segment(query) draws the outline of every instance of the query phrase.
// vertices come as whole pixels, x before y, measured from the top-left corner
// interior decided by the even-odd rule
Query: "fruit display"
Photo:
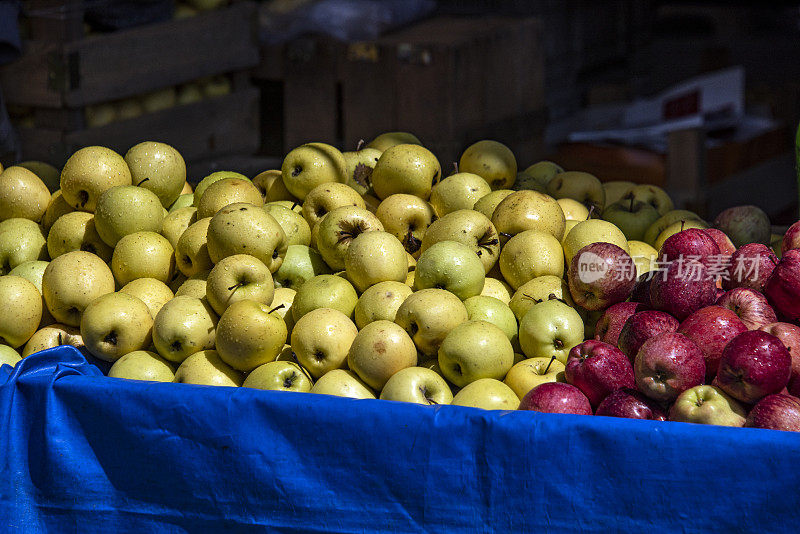
[[[189,186],[182,154],[162,142],[142,142],[123,155],[98,145],[84,148],[71,155],[55,184],[50,169],[30,164],[7,167],[0,175],[0,360],[10,366],[44,349],[67,344],[111,365],[108,376],[113,378],[301,392],[436,405],[449,404],[494,410],[521,410],[792,430],[800,430],[800,221],[791,227],[776,247],[768,216],[756,206],[730,207],[709,224],[693,212],[675,209],[669,196],[657,186],[603,181],[589,173],[567,170],[544,160],[519,171],[513,152],[497,141],[482,140],[466,148],[457,165],[443,165],[414,135],[392,131],[349,153],[323,143],[308,143],[288,152],[280,168],[267,170],[252,179],[235,172],[216,172]]]

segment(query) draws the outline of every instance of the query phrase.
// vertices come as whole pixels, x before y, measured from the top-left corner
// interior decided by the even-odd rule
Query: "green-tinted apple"
[[[500,253],[499,263],[500,269],[506,282],[516,289],[534,278],[549,275],[562,277],[564,273],[564,252],[560,242],[550,234],[535,230],[528,230],[515,235],[507,242]]]
[[[335,275],[323,274],[311,278],[299,287],[292,304],[292,314],[295,321],[299,321],[302,316],[315,309],[322,308],[331,308],[339,311],[348,317],[352,317],[358,296],[352,284],[344,278]]]
[[[517,346],[518,325],[517,320],[513,312],[508,305],[497,299],[492,297],[482,296],[475,296],[465,300],[464,303],[468,313],[468,319],[471,321],[484,321],[493,324],[502,330],[506,335],[513,346]]]
[[[120,378],[136,380],[163,382],[173,382],[175,375],[171,364],[156,353],[144,350],[137,350],[124,355],[114,362],[108,372],[107,376],[115,378]]]
[[[480,176],[470,173],[462,172],[446,177],[431,189],[430,203],[439,217],[455,211],[464,209],[471,210],[477,201],[491,192],[489,184]]]
[[[455,241],[469,246],[480,259],[486,274],[492,269],[498,260],[500,253],[500,242],[498,233],[491,221],[481,213],[470,209],[465,209],[452,212],[433,222],[424,233],[420,249],[422,253],[435,244],[442,241]]]
[[[189,355],[180,365],[176,371],[173,382],[189,384],[234,387],[242,386],[243,374],[223,362],[216,350],[202,350]]]
[[[537,357],[523,360],[515,364],[507,374],[503,382],[512,389],[519,398],[524,397],[530,390],[539,385],[546,382],[566,382],[565,373],[565,365],[553,357]]]
[[[197,204],[198,218],[212,217],[222,208],[231,204],[240,203],[245,203],[259,206],[263,206],[263,198],[260,192],[251,181],[237,178],[224,178],[213,183],[206,188],[202,197]]]
[[[446,381],[437,373],[430,369],[422,367],[409,367],[399,371],[392,375],[383,387],[380,394],[380,399],[395,401],[408,402],[426,405],[447,405],[452,401],[453,395]]]
[[[66,345],[80,348],[84,346],[82,337],[78,328],[60,324],[51,324],[39,329],[27,342],[22,352],[22,356],[26,357],[31,354],[47,349],[59,346]]]
[[[374,168],[371,178],[375,194],[382,200],[394,194],[402,193],[414,195],[426,200],[430,197],[432,187],[436,185],[441,178],[441,167],[435,155],[424,147],[414,144],[400,144],[389,148],[384,151]]]
[[[519,331],[519,341],[524,354],[529,358],[540,357],[549,358],[554,356],[565,365],[570,349],[584,340],[584,326],[583,321],[577,311],[561,301],[553,299],[536,304],[530,308],[520,322]]]
[[[264,210],[272,216],[285,232],[287,246],[296,245],[302,245],[306,246],[310,245],[311,239],[311,228],[302,215],[292,210],[279,205],[272,204],[264,206]]]
[[[480,259],[470,247],[454,241],[442,241],[433,245],[422,253],[417,263],[414,278],[414,288],[417,290],[434,288],[445,289],[463,300],[480,294],[484,286],[485,274],[483,265]]]
[[[112,247],[116,246],[120,239],[135,232],[144,231],[160,233],[162,229],[163,216],[163,208],[157,196],[152,192],[143,188],[129,185],[112,187],[100,194],[97,200],[94,216],[94,221],[97,232],[105,243]]]
[[[462,323],[468,320],[468,314],[462,301],[453,294],[446,290],[433,288],[420,290],[407,297],[398,309],[395,318],[395,322],[406,330],[414,341],[419,351],[429,357],[437,356],[442,342],[451,330]]]
[[[133,280],[139,278],[154,278],[164,283],[168,283],[172,279],[175,269],[175,258],[174,251],[168,240],[156,232],[142,231],[127,235],[118,242],[112,255],[111,268],[115,279],[119,286],[123,286]]]
[[[43,311],[41,295],[34,284],[22,277],[7,275],[0,277],[0,300],[4,304],[0,308],[0,344],[7,344],[14,348],[22,346],[34,335],[41,321]]]
[[[348,352],[358,332],[354,323],[344,314],[337,310],[329,308],[318,308],[307,313],[297,320],[291,334],[291,345],[299,363],[316,379],[321,377],[330,370],[346,367]]]
[[[7,274],[10,270],[24,262],[36,260],[47,260],[48,256],[45,236],[41,227],[36,223],[28,219],[12,218],[0,222],[0,275]]]
[[[330,395],[358,399],[376,399],[375,395],[353,372],[341,369],[333,369],[318,379],[311,389],[310,393]]]
[[[0,221],[13,218],[21,218],[28,219],[37,223],[41,221],[51,201],[51,194],[44,182],[33,172],[21,166],[11,166],[0,172]]]
[[[492,215],[491,220],[497,230],[501,235],[509,238],[525,230],[537,230],[549,233],[559,240],[563,237],[566,219],[560,206],[556,200],[550,196],[534,191],[525,190],[515,192],[509,195],[498,204]]]
[[[412,294],[412,289],[402,282],[387,281],[378,283],[370,287],[359,297],[354,310],[354,319],[357,326],[360,330],[373,321],[382,320],[394,321],[398,309],[405,299]]]
[[[400,144],[422,144],[418,137],[410,133],[401,131],[394,131],[390,132],[385,132],[379,135],[367,144],[365,148],[373,148],[381,151],[382,152],[391,147]]]
[[[154,319],[152,336],[154,346],[160,355],[170,361],[180,363],[195,352],[214,348],[216,331],[217,317],[211,309],[198,298],[183,296],[177,296],[163,306]]]
[[[167,208],[175,202],[180,194],[186,180],[186,167],[184,159],[176,149],[165,143],[150,141],[145,141],[138,144],[129,149],[124,158],[130,170],[132,178],[132,183],[149,190],[156,194],[163,207]]]
[[[510,341],[502,330],[493,324],[483,321],[466,321],[452,329],[444,339],[438,351],[438,361],[443,374],[450,382],[459,387],[463,387],[476,380],[483,378],[503,379],[513,365],[514,351]]]
[[[347,180],[347,167],[344,157],[340,151],[333,146],[323,143],[308,143],[291,150],[285,157],[281,167],[283,181],[288,191],[302,202],[311,190],[321,184],[333,182],[345,184]]]
[[[206,280],[206,296],[209,303],[218,315],[222,315],[228,307],[237,302],[244,300],[250,300],[268,306],[272,303],[274,292],[274,285],[272,276],[267,267],[258,259],[252,256],[244,254],[225,257],[212,268]]]
[[[325,215],[336,208],[346,206],[352,206],[365,208],[365,202],[359,193],[348,185],[341,183],[324,183],[311,190],[306,196],[302,204],[302,215],[309,225],[311,227],[320,222]]]
[[[248,181],[249,179],[245,176],[239,173],[231,171],[217,171],[208,175],[201,180],[196,187],[193,194],[193,205],[197,208],[204,193],[209,186],[218,181],[229,178],[233,178]]]
[[[499,380],[490,378],[484,378],[475,381],[467,385],[456,394],[450,405],[463,406],[491,410],[516,410],[519,405],[519,399],[511,388]]]
[[[312,389],[312,382],[298,364],[288,361],[272,361],[264,364],[252,370],[247,376],[242,386],[257,389],[279,391],[308,392]]]
[[[62,255],[50,262],[45,270],[42,280],[42,294],[48,309],[56,320],[69,326],[80,326],[83,310],[97,298],[108,293],[113,293],[115,289],[114,276],[108,266],[96,255],[82,251],[73,251]]]
[[[513,153],[506,145],[494,140],[481,140],[469,146],[460,157],[458,169],[462,172],[478,174],[490,185],[492,190],[503,189],[509,189],[514,183],[517,173],[517,163]]]
[[[104,242],[97,231],[95,224],[95,215],[87,212],[73,211],[62,216],[53,224],[47,236],[47,247],[50,258],[55,258],[68,252],[79,250],[94,253],[106,262],[111,260],[113,248]]]
[[[185,230],[191,225],[197,221],[197,209],[191,205],[168,213],[163,220],[161,233],[169,241],[173,248],[177,248],[178,241]]]
[[[140,278],[131,281],[120,289],[120,292],[133,296],[141,300],[148,308],[153,319],[165,304],[174,297],[172,290],[164,283],[153,278]]]
[[[216,348],[223,361],[235,369],[248,372],[275,359],[282,348],[287,335],[287,329],[283,320],[279,315],[271,313],[268,305],[251,300],[240,300],[230,304],[220,316],[216,329]]]
[[[347,359],[348,367],[353,371],[368,385],[377,391],[381,390],[389,379],[398,371],[417,365],[417,352],[414,343],[405,330],[393,322],[382,320],[378,320],[367,325],[357,333],[349,349]]]
[[[345,270],[345,256],[351,242],[360,234],[371,231],[384,231],[383,226],[375,215],[364,208],[346,206],[335,209],[327,214],[316,228],[318,228],[316,246],[325,261],[334,271]]]
[[[407,255],[402,243],[390,233],[379,231],[361,233],[351,243],[347,250],[345,257],[345,267],[348,278],[358,291],[362,292],[371,286],[381,282],[389,281],[404,282],[408,272]]]
[[[275,219],[260,207],[243,203],[229,205],[219,210],[212,218],[209,224],[207,235],[208,254],[215,264],[225,257],[236,254],[249,254],[258,258],[269,268],[270,272],[275,272],[280,266],[287,251],[286,235]]]
[[[131,185],[132,179],[129,167],[122,156],[110,149],[98,146],[91,146],[80,149],[68,159],[61,172],[60,186],[63,197],[69,205],[78,210],[94,212],[97,200],[102,192],[115,186],[122,185]]]
[[[148,307],[141,300],[126,293],[117,292],[104,295],[91,302],[85,309],[81,319],[80,330],[85,346],[90,353],[101,360],[113,362],[130,352],[144,349],[150,345],[152,337],[153,318]]]

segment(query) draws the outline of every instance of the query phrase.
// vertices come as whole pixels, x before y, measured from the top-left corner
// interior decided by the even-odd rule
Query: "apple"
[[[278,391],[309,392],[312,387],[312,383],[306,373],[298,364],[288,361],[273,361],[261,365],[250,372],[245,379],[242,386],[256,389]]]
[[[197,208],[206,189],[211,185],[217,181],[229,178],[234,178],[249,181],[249,178],[240,173],[231,171],[216,171],[204,177],[196,186],[193,196],[193,205]]]
[[[396,237],[389,233],[380,231],[361,233],[353,239],[345,254],[345,268],[348,278],[358,291],[362,292],[371,286],[384,281],[394,281],[401,282],[405,281],[408,271],[406,252],[402,244]],[[481,265],[481,274],[483,274],[483,269]]]
[[[517,174],[517,163],[513,153],[506,145],[494,140],[481,140],[469,146],[461,155],[458,166],[459,171],[480,175],[490,186],[492,190],[507,189],[513,185]]]
[[[138,298],[147,306],[153,319],[165,304],[175,296],[170,288],[162,282],[153,278],[139,278],[128,283],[119,290],[121,293],[125,293]]]
[[[56,220],[64,214],[74,211],[74,210],[64,199],[60,189],[52,193],[50,202],[42,219],[41,225],[47,232]]]
[[[447,290],[463,300],[480,294],[484,286],[485,274],[483,265],[480,259],[471,248],[461,243],[453,241],[442,241],[433,245],[421,254],[415,269],[414,290],[435,288]]]
[[[253,184],[257,187],[262,194],[263,202],[266,203],[279,200],[286,200],[294,202],[299,201],[286,188],[282,178],[282,172],[278,169],[272,169],[261,172],[252,179]]]
[[[274,292],[273,278],[266,265],[258,259],[252,256],[244,254],[239,254],[224,258],[213,267],[206,278],[206,297],[210,305],[218,315],[222,316],[226,309],[234,303],[244,300],[250,300],[268,306],[272,303]]]
[[[650,204],[640,201],[636,201],[632,196],[609,205],[603,210],[603,219],[617,226],[624,234],[628,240],[642,240],[648,227],[655,222],[660,216],[656,208]]]
[[[153,381],[160,382],[173,382],[175,377],[175,373],[170,362],[162,358],[156,353],[144,350],[136,350],[123,355],[114,362],[106,375],[113,378],[121,378],[133,380]]]
[[[702,230],[711,237],[717,244],[722,255],[728,257],[734,253],[736,249],[729,237],[725,233],[718,229],[714,228],[707,228]]]
[[[674,261],[693,259],[702,263],[708,268],[712,268],[717,262],[721,254],[718,246],[711,236],[703,230],[694,228],[690,228],[679,232],[672,235],[666,239],[660,249],[659,258],[659,262]],[[721,265],[724,269],[725,264]]]
[[[91,146],[80,149],[70,156],[62,169],[60,186],[64,200],[76,210],[94,212],[97,200],[102,192],[118,185],[131,185],[132,179],[130,169],[122,156],[110,149],[98,146]]]
[[[481,176],[468,172],[460,172],[444,178],[431,189],[430,203],[439,217],[461,209],[472,210],[474,205],[478,200],[491,192],[491,187]]]
[[[593,407],[597,407],[605,397],[612,392],[624,388],[631,388],[635,386],[633,366],[626,356],[615,346],[597,340],[588,340],[576,346],[570,351],[565,368],[565,374],[566,382],[577,387],[587,396]]]
[[[349,317],[337,310],[330,308],[318,308],[305,314],[297,320],[291,334],[291,346],[297,357],[299,363],[316,379],[321,377],[330,370],[346,367],[348,352],[358,332],[356,327]]]
[[[238,203],[244,203],[251,204],[255,206],[263,206],[263,198],[259,189],[249,180],[245,180],[237,178],[224,178],[209,185],[205,190],[197,205],[198,218],[213,217],[220,209],[231,204]]]
[[[175,249],[179,239],[183,233],[189,226],[197,221],[197,209],[192,206],[187,206],[168,213],[163,220],[161,233],[170,243]]]
[[[115,288],[114,276],[108,266],[97,256],[88,252],[80,251],[73,251],[62,255],[51,261],[45,270],[42,280],[42,292],[47,308],[56,320],[69,326],[79,326],[84,309],[95,299],[105,294],[114,292]]]
[[[138,144],[129,149],[124,158],[130,170],[133,184],[151,191],[156,194],[164,208],[168,208],[177,200],[186,182],[186,167],[185,162],[179,151],[166,143],[147,141]]]
[[[669,412],[669,421],[739,427],[745,425],[746,411],[742,405],[719,388],[711,385],[699,385],[682,392],[676,399]]]
[[[544,160],[536,163],[530,166],[522,172],[531,179],[535,185],[542,188],[546,188],[547,185],[557,174],[565,172],[563,168],[557,164],[551,161]],[[517,187],[518,183],[514,183],[515,187]],[[519,188],[516,190],[523,189],[525,188]]]
[[[261,302],[246,299],[232,302],[225,308],[218,321],[216,328],[215,346],[220,358],[231,367],[240,371],[249,372],[259,366],[274,360],[282,349],[287,336],[287,328],[282,318],[278,315],[271,313],[269,306]]]
[[[661,250],[666,240],[674,235],[690,229],[693,229],[705,231],[708,227],[705,222],[696,220],[682,220],[666,227],[657,237],[653,245],[656,249]]]
[[[190,355],[182,362],[176,371],[173,382],[189,384],[234,387],[242,386],[243,374],[223,362],[216,350],[201,350]]]
[[[760,326],[758,329],[775,336],[782,342],[789,352],[792,358],[791,373],[789,382],[787,388],[789,393],[796,396],[800,391],[800,327],[789,323],[781,322],[776,322]]]
[[[348,151],[343,153],[347,167],[347,184],[354,189],[360,194],[364,194],[371,189],[371,175],[383,151],[375,148],[362,147],[360,142],[356,151]]]
[[[567,283],[563,278],[551,275],[547,275],[535,278],[524,284],[517,289],[509,302],[509,306],[514,313],[519,322],[531,307],[537,303],[552,299],[558,299],[570,306],[574,306]]]
[[[317,394],[323,394],[350,398],[359,399],[376,399],[375,395],[353,372],[341,369],[333,369],[318,379],[314,384],[310,392]]]
[[[420,252],[424,252],[433,245],[442,241],[457,241],[470,247],[480,259],[486,273],[490,272],[497,262],[500,254],[500,243],[498,233],[491,221],[479,212],[472,210],[459,210],[448,214],[430,224],[425,232],[421,243]]]
[[[364,208],[352,206],[344,206],[335,209],[328,213],[316,227],[317,231],[316,247],[327,264],[335,271],[345,269],[345,258],[347,250],[354,239],[361,234],[370,231],[384,231],[384,227],[376,216]],[[312,232],[312,245],[314,244],[313,231]]]
[[[288,287],[297,290],[304,283],[315,276],[322,274],[330,274],[331,270],[317,251],[305,245],[289,245],[287,249],[286,255],[279,269],[275,272],[273,276],[275,287]]]
[[[771,235],[769,218],[765,212],[753,204],[726,209],[715,218],[713,226],[726,234],[737,248],[749,243],[768,243]]]
[[[261,208],[251,204],[235,203],[222,208],[210,220],[207,233],[207,244],[209,257],[215,263],[219,262],[222,258],[236,254],[249,254],[259,259],[274,273],[280,267],[287,250],[286,234],[274,218]]]
[[[210,270],[214,264],[211,259],[208,250],[207,236],[211,217],[198,220],[188,226],[180,236],[174,249],[175,260],[178,270],[185,276],[190,277],[200,272]]]
[[[752,330],[777,321],[777,317],[775,311],[769,304],[766,297],[762,294],[751,289],[745,288],[735,288],[726,292],[716,300],[716,304],[731,310],[740,318],[747,328]]]
[[[114,362],[127,353],[144,349],[150,345],[152,338],[153,319],[149,309],[141,300],[126,293],[117,292],[100,296],[89,304],[83,312],[80,325],[81,335],[87,350],[99,360]]]
[[[453,398],[450,388],[444,379],[434,371],[423,367],[408,367],[393,374],[384,385],[380,395],[380,399],[387,400],[409,402],[426,405],[435,405],[450,404]]]
[[[284,231],[286,238],[287,246],[296,245],[310,246],[311,241],[311,228],[302,215],[292,210],[282,206],[274,204],[268,204],[262,208],[275,219]]]
[[[48,259],[46,237],[41,227],[36,223],[28,219],[12,218],[0,222],[0,275],[6,274],[15,267],[28,261]]]
[[[67,252],[78,250],[82,250],[96,254],[108,263],[112,258],[113,247],[106,244],[99,235],[95,226],[95,217],[92,213],[74,211],[63,215],[53,223],[47,236],[47,248],[50,258],[55,258]]]
[[[283,178],[283,182],[289,192],[301,201],[305,199],[309,192],[320,184],[335,182],[343,184],[347,182],[347,164],[341,152],[330,145],[323,143],[308,143],[291,150],[285,157],[281,166],[281,174]]]
[[[46,349],[64,345],[72,346],[79,349],[85,346],[78,328],[60,324],[52,324],[41,328],[31,337],[25,345],[21,354],[23,358],[35,353]]]
[[[13,368],[21,359],[20,354],[14,349],[6,345],[0,345],[0,368],[4,365],[8,365]]]
[[[787,230],[781,239],[781,249],[784,253],[793,249],[800,248],[800,220],[791,225]]]
[[[706,375],[705,363],[702,352],[698,346],[686,336],[672,332],[667,332],[652,337],[644,342],[636,355],[634,362],[635,381],[638,390],[647,396],[659,402],[672,402],[684,391],[695,386],[702,384]]]
[[[640,392],[630,388],[623,388],[615,391],[609,394],[600,404],[596,410],[595,415],[649,420],[666,421],[667,418],[661,407],[654,401],[648,398]]]
[[[729,265],[722,279],[722,287],[727,290],[737,287],[746,287],[760,292],[764,290],[767,281],[778,263],[778,259],[770,248],[760,243],[749,243],[739,248],[731,255]]]
[[[393,322],[385,320],[379,320],[370,323],[360,330],[353,339],[347,355],[347,363],[349,368],[357,374],[362,381],[377,391],[381,390],[392,376],[401,370],[417,366],[417,351],[413,341],[403,328]]]
[[[764,288],[764,293],[769,301],[779,313],[791,320],[796,321],[800,318],[800,250],[793,249],[785,252],[780,261],[774,269]]]
[[[505,280],[516,290],[534,278],[549,275],[560,277],[564,276],[564,256],[561,244],[551,233],[535,230],[527,230],[517,234],[507,241],[500,252],[499,263],[500,270]]]
[[[365,202],[359,193],[348,185],[341,183],[334,182],[321,184],[308,192],[302,204],[302,215],[310,227],[320,222],[325,215],[336,208],[346,206],[353,206],[361,208],[365,208]]]
[[[484,288],[479,296],[493,297],[507,304],[509,304],[512,297],[513,289],[503,280],[489,276],[488,275],[485,279]]]
[[[415,144],[422,145],[421,141],[414,135],[408,132],[396,131],[391,132],[386,132],[379,135],[367,144],[365,148],[373,148],[381,151],[382,152],[393,146],[401,144]]]
[[[496,298],[478,295],[467,299],[464,302],[468,315],[469,321],[485,321],[495,325],[504,332],[513,346],[518,346],[518,325],[517,320],[513,312],[509,306]]]
[[[21,347],[34,335],[41,321],[43,311],[42,298],[36,286],[26,279],[18,276],[5,275],[0,277],[0,299],[3,303],[0,313],[0,344],[7,344],[14,348]]]
[[[633,261],[626,251],[614,244],[603,242],[598,242],[587,245],[576,252],[571,261],[567,275],[569,290],[575,303],[585,309],[591,311],[598,311],[603,310],[614,304],[625,301],[630,295],[636,280],[636,270]]]
[[[373,170],[371,177],[373,189],[377,197],[382,200],[394,194],[401,193],[415,195],[426,201],[430,196],[432,187],[436,185],[441,178],[441,167],[435,155],[427,149],[417,144],[400,144],[388,148],[384,150]]]
[[[564,235],[566,221],[562,209],[555,199],[545,194],[529,190],[515,191],[498,203],[491,216],[491,221],[497,231],[502,237],[509,238],[526,230],[538,230],[550,234],[560,241]]]
[[[789,352],[779,338],[761,330],[750,330],[735,337],[726,346],[720,359],[716,381],[718,386],[734,398],[747,404],[753,404],[768,395],[780,392],[788,384],[791,373],[792,358]]]
[[[605,202],[604,211],[610,205],[629,197],[629,193],[637,185],[633,182],[629,181],[609,181],[602,184],[605,191]]]
[[[514,190],[506,189],[499,189],[491,192],[480,199],[474,204],[472,209],[479,212],[489,219],[491,219],[496,208],[499,203],[514,192]]]
[[[696,343],[701,350],[705,359],[706,369],[706,382],[710,383],[717,373],[720,358],[723,350],[729,341],[749,329],[732,310],[716,305],[711,305],[696,311],[685,319],[678,328],[677,332],[683,334]]]
[[[401,282],[388,281],[375,284],[362,293],[355,305],[354,314],[354,321],[360,330],[373,321],[382,320],[394,321],[399,307],[408,296],[412,294],[412,289]]]
[[[581,221],[589,219],[589,211],[585,205],[574,199],[564,197],[566,198],[559,198],[557,201],[565,215],[565,220],[574,220]]]
[[[649,226],[644,235],[642,240],[650,245],[654,245],[660,234],[667,228],[677,223],[692,221],[703,223],[702,219],[696,213],[686,210],[671,210],[666,213]]]
[[[164,305],[155,317],[152,330],[152,340],[157,352],[166,359],[172,362],[180,363],[196,352],[213,349],[215,345],[217,318],[209,306],[197,298],[186,296],[177,296]]]
[[[172,212],[185,207],[194,207],[194,201],[195,195],[192,193],[182,193],[176,201],[169,207],[168,212]]]
[[[573,171],[569,171],[558,174],[547,183],[547,193],[556,199],[569,198],[579,201],[586,206],[590,213],[600,214],[605,204],[605,191],[600,181],[593,175],[585,172]]]
[[[34,173],[45,185],[52,194],[60,188],[60,170],[48,163],[42,161],[32,160],[17,163],[16,166],[24,168]]]
[[[141,231],[125,235],[117,244],[112,255],[111,264],[111,270],[118,285],[123,286],[136,278],[154,278],[164,283],[171,281],[175,270],[175,257],[174,250],[167,239],[157,233],[148,231]]]
[[[575,414],[582,415],[592,415],[592,409],[589,399],[575,386],[559,382],[547,382],[537,386],[527,393],[520,402],[518,409],[549,413]]]
[[[519,405],[520,398],[505,384],[499,380],[488,378],[482,378],[468,384],[456,393],[451,402],[451,405],[469,407],[490,410],[515,410]]]
[[[538,385],[547,382],[565,382],[565,365],[553,357],[548,358],[542,357],[524,359],[514,364],[505,376],[504,383],[510,387],[515,393],[521,399],[525,394]]]
[[[713,304],[716,298],[716,288],[714,279],[709,274],[709,269],[702,263],[692,259],[682,261],[678,260],[669,262],[662,276],[656,275],[650,283],[650,302],[653,308],[667,312],[681,321],[694,312],[706,306]]]
[[[414,195],[400,193],[389,196],[380,203],[375,213],[385,230],[395,236],[403,243],[405,250],[411,254],[418,256],[423,238],[432,222],[437,218],[432,206],[426,201]]]
[[[102,192],[97,198],[94,216],[94,225],[100,237],[108,246],[113,247],[125,236],[140,231],[161,232],[164,215],[161,203],[155,193],[144,188],[131,185],[112,187]]]
[[[417,291],[406,298],[397,310],[395,318],[395,322],[406,330],[421,353],[426,356],[431,357],[437,356],[442,342],[451,330],[468,320],[468,314],[466,308],[461,300],[453,294],[443,289],[432,288]]]
[[[628,318],[621,329],[618,340],[618,346],[633,363],[643,343],[653,337],[665,333],[676,332],[680,324],[678,320],[669,314],[661,311],[647,310],[634,313]]]
[[[666,192],[658,186],[646,184],[635,185],[629,192],[627,196],[637,201],[641,201],[650,204],[658,211],[660,215],[664,215],[673,209],[673,204],[672,200]]]
[[[582,342],[584,338],[584,326],[583,321],[577,311],[561,301],[553,299],[536,304],[530,308],[520,322],[519,329],[519,340],[522,351],[528,358],[539,357],[550,357],[555,356],[561,363],[566,363],[569,352],[572,348]]]
[[[13,218],[23,218],[39,223],[44,216],[51,199],[51,194],[44,182],[33,172],[21,166],[12,166],[0,171],[0,221]]]
[[[351,283],[338,275],[316,275],[301,285],[297,291],[292,306],[292,315],[297,322],[301,317],[312,310],[320,308],[332,308],[344,313],[347,317],[352,317],[358,297],[356,292]]]
[[[567,262],[571,263],[573,256],[582,248],[593,243],[603,242],[616,245],[629,254],[629,248],[625,237],[621,230],[612,224],[606,221],[598,219],[592,219],[577,223],[564,238],[562,245]]]
[[[745,422],[744,427],[761,428],[796,432],[800,431],[800,399],[794,396],[782,393],[769,395],[758,402],[750,411]]]
[[[485,321],[466,321],[453,328],[445,337],[438,351],[438,359],[441,371],[446,379],[458,387],[462,387],[481,378],[491,378],[502,380],[514,364],[514,350],[504,332],[496,326]]]
[[[607,308],[598,319],[595,326],[594,339],[616,346],[618,345],[620,334],[625,324],[630,317],[638,312],[647,310],[648,307],[638,302],[629,301],[617,303]]]

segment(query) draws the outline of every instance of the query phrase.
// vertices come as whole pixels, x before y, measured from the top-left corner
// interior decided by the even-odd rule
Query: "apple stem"
[[[269,310],[269,313],[272,313],[280,309],[285,308],[285,303],[283,304],[281,304]]]
[[[454,172],[454,174],[458,174],[459,170],[458,168],[458,164],[457,162],[453,162]]]
[[[148,178],[144,178],[144,179],[135,185],[140,186],[142,186],[140,185],[147,181],[150,179]]]
[[[233,291],[238,288],[245,284],[242,282],[240,282],[236,284],[227,288],[228,291]]]
[[[365,144],[365,140],[363,139],[359,139],[356,149],[356,151],[360,151],[364,144]]]
[[[293,210],[300,205],[299,204],[296,200],[295,203],[294,201],[291,207],[291,210]]]
[[[683,219],[681,222],[681,232],[685,230],[684,229],[685,222]]]
[[[60,347],[63,343],[62,339],[62,335],[59,331],[58,338],[58,343]]]
[[[587,218],[586,220],[588,220],[592,218],[593,213],[595,209],[595,205],[593,204],[591,204],[588,211]]]
[[[547,366],[544,371],[544,375],[545,374],[549,371],[549,369],[553,362],[556,358],[555,356],[552,356]]]
[[[311,376],[307,370],[300,363],[295,352],[293,351],[292,350],[291,355],[294,361],[309,380],[313,382],[313,380]]]

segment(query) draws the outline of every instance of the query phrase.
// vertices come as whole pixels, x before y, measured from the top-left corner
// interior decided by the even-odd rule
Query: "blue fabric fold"
[[[58,347],[27,357],[10,372],[8,365],[0,369],[0,521],[6,531],[173,532],[330,531],[348,532],[379,531],[408,532],[498,531],[601,532],[658,530],[668,532],[795,532],[800,513],[800,435],[785,432],[528,412],[491,412],[452,406],[430,407],[376,400],[355,400],[308,394],[131,381],[106,377],[72,347]]]

